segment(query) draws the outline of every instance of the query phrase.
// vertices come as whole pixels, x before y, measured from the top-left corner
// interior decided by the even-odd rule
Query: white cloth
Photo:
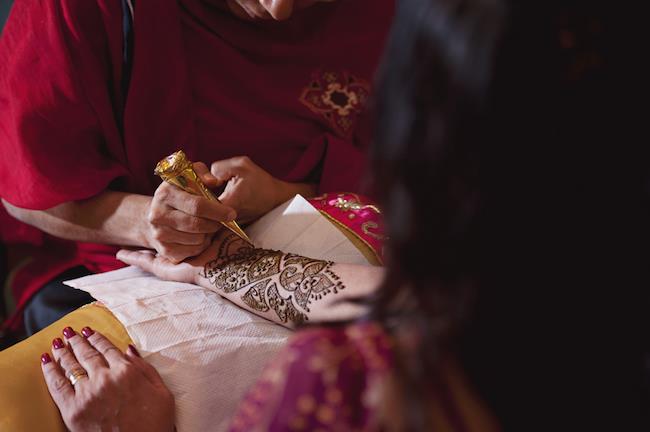
[[[162,281],[154,276],[132,267],[96,275],[65,282],[70,286],[86,291],[109,308],[122,324],[142,354],[159,372],[175,397],[178,432],[193,431],[221,431],[226,429],[235,410],[248,388],[256,381],[267,361],[283,346],[291,331],[239,308],[215,292],[190,284]],[[296,197],[269,213],[246,230],[257,247],[280,250],[310,257],[348,263],[368,264],[367,260],[345,236],[301,196]]]

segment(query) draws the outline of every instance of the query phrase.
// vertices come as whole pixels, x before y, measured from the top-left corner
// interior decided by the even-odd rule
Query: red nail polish
[[[128,348],[132,353],[138,357],[141,357],[140,353],[138,351],[135,347],[134,345],[130,344],[129,343]]]
[[[46,364],[51,362],[51,358],[49,354],[47,353],[43,353],[41,357],[41,360],[42,364]]]
[[[64,348],[64,344],[61,338],[56,338],[52,341],[52,345],[54,349],[60,349]]]
[[[82,335],[87,338],[91,336],[94,332],[90,327],[86,326],[81,331]]]
[[[69,339],[76,335],[76,332],[70,327],[66,327],[63,331],[63,335],[64,335],[66,339]]]

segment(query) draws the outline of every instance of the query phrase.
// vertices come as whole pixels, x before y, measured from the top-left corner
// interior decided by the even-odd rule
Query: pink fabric
[[[314,207],[334,220],[346,228],[374,251],[379,261],[383,263],[384,256],[383,251],[386,238],[381,210],[368,198],[355,193],[326,193],[309,201]]]
[[[377,387],[392,369],[392,343],[388,336],[377,323],[361,323],[342,328],[325,328],[300,331],[293,337],[281,354],[271,361],[258,382],[243,400],[231,423],[230,432],[257,430],[274,431],[299,430],[338,430],[342,431],[357,430],[361,431],[375,430],[378,408],[370,395],[377,392]]]

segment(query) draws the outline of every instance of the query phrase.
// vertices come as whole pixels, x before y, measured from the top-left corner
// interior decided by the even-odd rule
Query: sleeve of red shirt
[[[364,151],[347,140],[334,136],[328,134],[327,141],[327,148],[325,156],[322,162],[322,172],[318,189],[319,193],[334,192],[352,192],[357,193],[361,192],[362,179],[364,178],[366,166],[366,157]]]
[[[0,159],[0,197],[19,207],[33,209],[46,209],[64,202],[88,198],[104,190],[112,180],[127,173],[125,168],[108,154],[115,154],[108,149],[122,145],[116,121],[116,106],[122,102],[115,97],[120,71],[114,59],[121,51],[121,10],[118,2],[60,0],[16,1],[0,41],[0,143],[3,155]]]

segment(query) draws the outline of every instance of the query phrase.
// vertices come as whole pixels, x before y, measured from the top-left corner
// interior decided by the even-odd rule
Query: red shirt
[[[19,207],[43,210],[64,202],[92,197],[108,188],[151,195],[161,181],[152,174],[156,161],[182,147],[192,160],[210,162],[244,154],[273,175],[284,180],[317,182],[323,191],[348,190],[356,192],[364,170],[363,153],[369,142],[366,108],[372,80],[380,58],[393,14],[393,0],[344,0],[320,4],[296,13],[288,21],[244,21],[210,4],[221,0],[137,0],[134,23],[134,57],[127,99],[122,98],[122,12],[119,0],[47,0],[16,2],[0,41],[0,143],[4,157],[0,158],[0,197]],[[73,257],[59,257],[72,265],[83,264],[95,271],[107,271],[120,265],[113,257],[115,249],[94,245],[77,247]]]

